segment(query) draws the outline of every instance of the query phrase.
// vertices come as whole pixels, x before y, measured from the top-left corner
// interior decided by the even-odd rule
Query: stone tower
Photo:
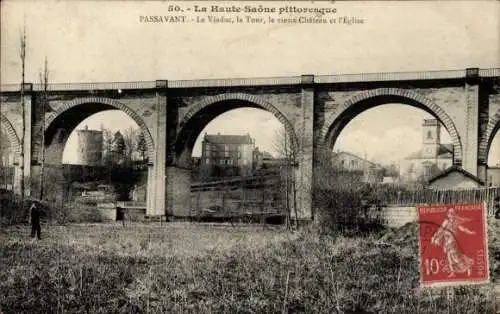
[[[77,133],[78,142],[77,155],[77,159],[76,164],[90,166],[97,166],[101,165],[102,160],[103,140],[103,135],[101,131],[93,130],[89,130],[87,125],[83,130],[78,130]]]
[[[441,128],[440,122],[436,119],[425,119],[422,126],[423,132],[423,140],[422,145],[423,149],[422,153],[422,157],[429,158],[433,158],[437,156],[439,151],[440,145],[440,126]]]

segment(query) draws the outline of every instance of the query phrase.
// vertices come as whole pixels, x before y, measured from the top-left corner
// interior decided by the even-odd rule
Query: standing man
[[[39,208],[37,207],[35,202],[33,202],[30,208],[31,222],[31,237],[35,237],[35,235],[37,235],[37,239],[41,240],[41,232],[40,219],[40,215],[41,213]]]

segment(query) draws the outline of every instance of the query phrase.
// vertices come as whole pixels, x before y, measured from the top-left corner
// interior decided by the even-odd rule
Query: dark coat
[[[31,223],[34,224],[39,224],[40,222],[40,218],[41,212],[39,208],[34,204],[33,204],[30,209],[31,215]]]

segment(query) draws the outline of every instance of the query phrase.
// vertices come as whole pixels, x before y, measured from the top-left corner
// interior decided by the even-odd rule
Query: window
[[[247,165],[247,161],[245,158],[243,161],[243,165]]]
[[[229,151],[229,145],[226,144],[224,149],[226,153],[227,152]]]
[[[226,150],[224,154],[225,157],[229,157],[229,151]]]
[[[210,164],[210,159],[208,158],[206,158],[206,164]]]
[[[431,174],[431,165],[424,165],[424,175],[426,176],[430,176]]]
[[[427,131],[427,139],[432,139],[432,133],[429,129],[429,131]]]

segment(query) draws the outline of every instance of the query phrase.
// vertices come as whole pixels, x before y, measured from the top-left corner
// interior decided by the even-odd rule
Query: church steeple
[[[432,158],[438,155],[440,144],[440,128],[441,126],[438,120],[434,119],[425,119],[422,126],[423,134],[423,157]]]

